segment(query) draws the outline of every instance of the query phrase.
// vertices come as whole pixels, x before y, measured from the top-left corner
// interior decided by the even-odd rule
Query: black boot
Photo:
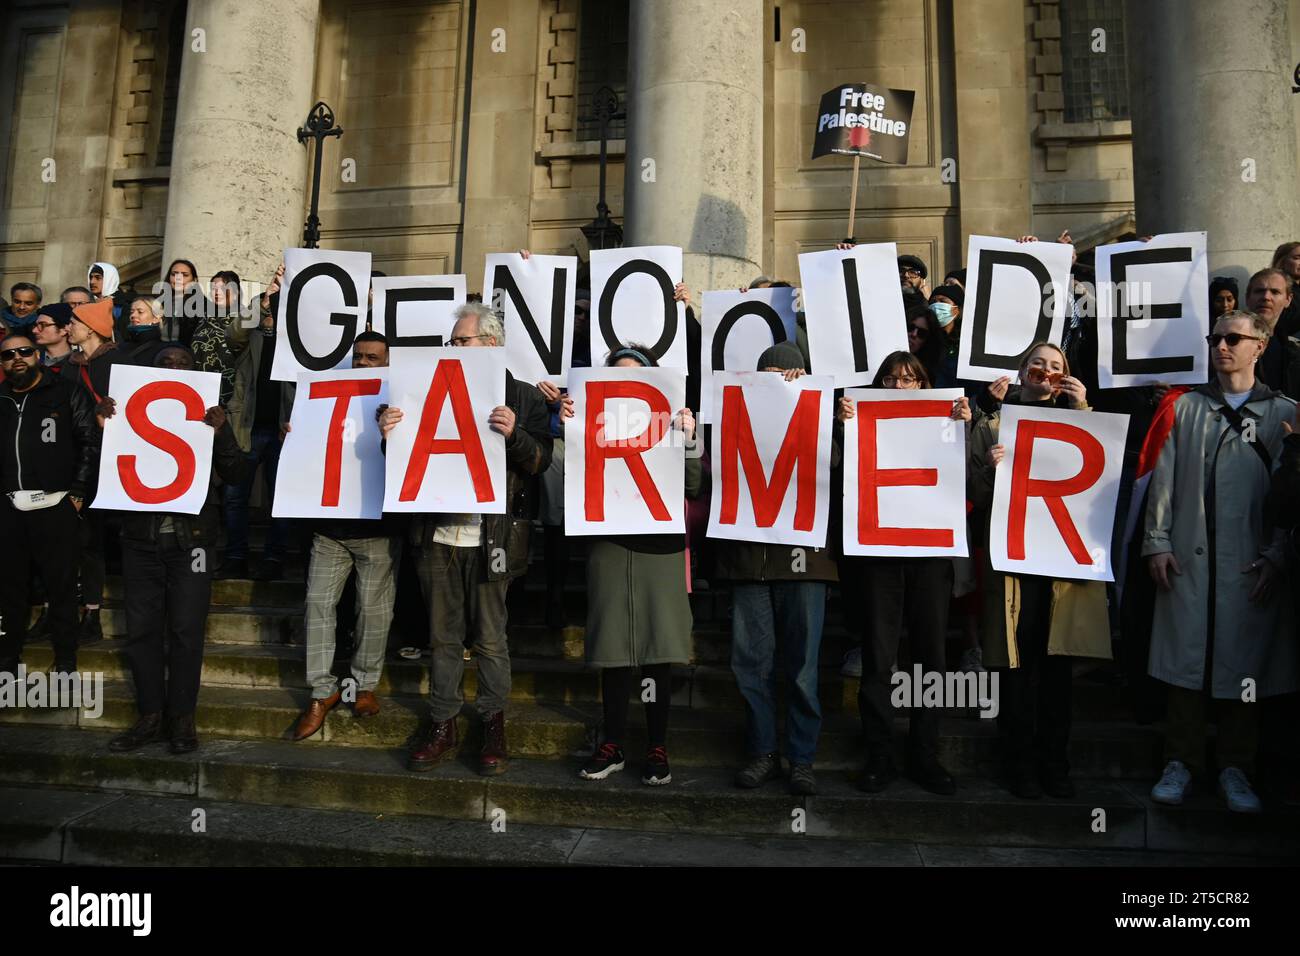
[[[104,639],[100,618],[100,608],[88,608],[82,618],[78,632],[78,646],[80,647],[96,643]]]
[[[193,714],[173,717],[169,720],[169,752],[179,755],[192,752],[198,748],[199,744]]]
[[[115,752],[127,752],[136,750],[144,746],[162,739],[162,718],[159,713],[141,715],[133,727],[121,734],[111,739],[108,745],[109,750]]]

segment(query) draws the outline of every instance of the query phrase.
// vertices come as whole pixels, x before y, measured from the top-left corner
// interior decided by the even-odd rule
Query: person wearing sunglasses
[[[1258,700],[1297,690],[1297,653],[1291,603],[1279,598],[1284,549],[1281,534],[1274,532],[1265,504],[1284,439],[1296,414],[1296,405],[1258,380],[1257,367],[1273,325],[1266,317],[1239,311],[1220,316],[1208,338],[1213,379],[1176,399],[1174,424],[1151,479],[1142,548],[1157,589],[1149,662],[1149,675],[1168,685],[1164,771],[1151,792],[1157,802],[1178,805],[1205,771],[1206,725],[1211,704],[1217,709],[1216,759],[1219,791],[1233,812],[1259,812],[1262,806],[1249,781],[1258,741]]]
[[[92,401],[85,390],[41,367],[38,348],[29,334],[8,334],[0,343],[0,365],[6,378],[0,385],[0,537],[5,543],[5,572],[0,578],[0,681],[17,672],[31,610],[28,597],[33,575],[39,573],[49,596],[49,627],[54,650],[54,673],[71,673],[76,671],[77,627],[77,579],[79,563],[81,510],[97,474],[99,459],[99,434]]]
[[[982,565],[984,585],[983,665],[1001,668],[999,730],[1001,740],[1004,782],[1014,795],[1027,799],[1074,796],[1068,757],[1072,711],[1072,658],[1111,659],[1111,636],[1105,583],[1094,581],[1076,581],[1029,574],[1010,575],[993,569],[986,550]],[[1001,406],[1018,405],[1089,410],[1085,385],[1072,375],[1068,359],[1058,345],[1041,341],[1030,348],[1019,365],[1017,386],[1009,386],[997,410],[975,423],[968,447],[968,496],[975,508],[972,518],[973,538],[988,546],[990,516],[997,469],[1004,466],[1005,448],[999,441]]]
[[[940,381],[944,375],[944,365],[947,354],[947,338],[934,311],[927,305],[917,305],[906,310],[909,353],[915,356],[924,369],[928,380],[932,383]]]
[[[921,665],[925,673],[942,673],[947,670],[945,652],[949,606],[953,583],[953,564],[947,557],[889,558],[843,556],[839,559],[845,600],[854,611],[846,618],[865,622],[861,637],[862,676],[858,698],[866,749],[864,769],[858,786],[866,792],[883,792],[898,776],[891,747],[895,711],[891,704],[891,676],[905,627],[908,634],[913,662]],[[911,709],[905,766],[906,774],[923,789],[943,796],[955,793],[955,780],[938,760],[939,711],[929,706]],[[928,372],[914,354],[898,351],[887,356],[882,362],[871,385],[875,388],[911,390],[932,388]],[[972,409],[964,395],[953,403],[951,417],[954,422],[970,422]],[[853,418],[857,410],[846,396],[837,402],[837,418],[842,422]]]

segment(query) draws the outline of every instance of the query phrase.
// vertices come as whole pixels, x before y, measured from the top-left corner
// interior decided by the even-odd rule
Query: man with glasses
[[[1212,700],[1218,707],[1217,763],[1219,788],[1231,811],[1260,812],[1260,802],[1248,780],[1258,742],[1257,699],[1297,690],[1295,633],[1283,618],[1291,603],[1279,599],[1282,547],[1264,513],[1273,467],[1296,411],[1295,403],[1268,388],[1256,378],[1256,366],[1270,337],[1272,322],[1260,315],[1235,310],[1221,316],[1208,339],[1214,378],[1176,399],[1174,425],[1161,454],[1150,485],[1142,550],[1157,588],[1149,663],[1149,674],[1169,685],[1164,773],[1151,792],[1155,802],[1181,804],[1193,780],[1205,771],[1206,711]]]
[[[54,672],[75,672],[77,637],[77,576],[79,564],[80,511],[98,471],[99,436],[90,395],[85,390],[41,367],[37,347],[30,335],[10,333],[0,343],[0,363],[6,379],[0,386],[0,537],[5,541],[5,573],[0,576],[0,678],[16,674],[26,635],[30,609],[28,594],[34,572],[38,572],[48,591],[50,628],[55,653]]]
[[[411,525],[412,542],[418,550],[417,571],[428,607],[432,645],[432,726],[409,753],[408,768],[414,771],[430,770],[455,754],[459,746],[456,718],[463,706],[464,639],[473,634],[473,648],[478,664],[478,709],[484,727],[479,769],[485,775],[503,773],[508,762],[503,713],[511,687],[510,657],[506,641],[506,593],[511,580],[527,571],[529,525],[538,513],[538,478],[550,465],[553,443],[545,398],[535,386],[518,381],[506,372],[506,404],[493,409],[488,418],[491,427],[505,437],[508,513],[500,515],[456,514],[417,516]],[[468,303],[457,310],[449,344],[458,347],[503,347],[505,333],[500,319],[492,309],[480,303]],[[389,406],[380,413],[381,430],[385,438],[403,416],[401,409]]]
[[[73,306],[65,303],[54,303],[41,308],[31,328],[32,336],[35,343],[41,349],[41,364],[55,374],[59,374],[63,366],[71,357],[72,349],[69,339],[69,332],[73,317]]]
[[[927,295],[926,282],[928,271],[924,261],[914,255],[901,255],[897,259],[900,284],[904,294],[911,293]]]

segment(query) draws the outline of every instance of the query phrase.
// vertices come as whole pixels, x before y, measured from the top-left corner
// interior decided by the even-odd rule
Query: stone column
[[[312,105],[319,0],[189,0],[168,196],[163,268],[175,257],[194,260],[203,279],[222,269],[234,269],[242,278],[263,283],[272,275],[285,247],[300,245],[304,218],[308,152],[295,138]],[[328,140],[323,178],[337,168],[338,139]],[[196,50],[195,30],[201,30],[203,52]]]
[[[1126,11],[1137,227],[1140,234],[1207,230],[1210,274],[1236,276],[1243,286],[1251,272],[1269,265],[1273,250],[1280,242],[1297,239],[1298,176],[1287,0],[1234,0],[1229,9],[1211,0],[1129,0]]]
[[[1023,0],[964,0],[953,4],[957,117],[958,173],[961,237],[959,260],[964,259],[970,234],[1015,237],[1029,232],[1032,226],[1030,108],[1026,58],[1026,6]]]
[[[763,0],[631,0],[630,11],[624,226],[626,245],[668,244],[683,247],[685,281],[694,290],[737,288],[761,273],[763,213],[763,53],[766,36]]]
[[[57,125],[53,142],[58,184],[50,191],[47,209],[47,228],[40,273],[47,302],[56,302],[63,287],[85,284],[87,267],[99,256],[100,225],[103,214],[121,17],[121,0],[94,0],[72,6],[69,12],[63,57],[64,67],[59,78]]]

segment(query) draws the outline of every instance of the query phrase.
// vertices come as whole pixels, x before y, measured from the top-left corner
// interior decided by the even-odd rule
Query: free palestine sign
[[[845,84],[828,91],[820,99],[812,159],[832,153],[868,157],[896,165],[906,165],[911,118],[915,96],[915,91],[886,89],[867,84]]]

